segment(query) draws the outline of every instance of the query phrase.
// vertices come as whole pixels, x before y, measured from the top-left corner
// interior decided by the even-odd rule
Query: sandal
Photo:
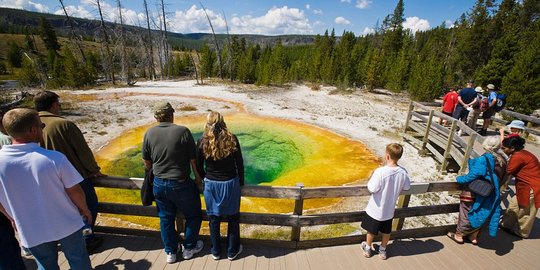
[[[463,238],[461,241],[456,238],[456,233],[449,232],[448,231],[447,236],[455,242],[459,244],[463,244],[464,242]]]

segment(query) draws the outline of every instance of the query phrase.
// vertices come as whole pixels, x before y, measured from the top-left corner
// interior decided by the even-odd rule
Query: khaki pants
[[[506,211],[501,218],[501,227],[505,228],[518,235],[524,238],[527,238],[532,230],[532,229],[536,216],[538,210],[535,206],[534,197],[531,191],[530,196],[529,208],[520,208],[517,202],[517,197],[515,196],[511,198],[510,203]]]
[[[471,129],[476,130],[477,121],[479,117],[481,112],[480,109],[473,109],[473,111],[469,112],[468,118],[467,120],[467,124]]]

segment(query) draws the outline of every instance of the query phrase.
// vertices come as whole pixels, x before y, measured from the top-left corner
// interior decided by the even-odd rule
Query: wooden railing
[[[465,172],[469,158],[478,156],[484,152],[477,147],[480,152],[475,149],[475,144],[481,144],[484,140],[484,138],[464,123],[444,114],[440,112],[440,103],[435,102],[427,103],[411,102],[409,106],[403,136],[406,140],[410,141],[419,146],[419,153],[422,155],[432,155],[435,159],[441,163],[440,171],[445,174],[450,160],[454,160],[459,166],[459,173]],[[529,122],[525,130],[526,134],[531,134],[540,135],[540,131],[532,128],[533,123],[540,125],[540,119],[506,110],[502,110],[501,114]],[[448,121],[450,128],[444,127],[437,122],[434,117]],[[492,116],[492,121],[506,124],[508,120],[499,119]],[[456,135],[458,130],[460,130],[460,136]]]
[[[318,187],[309,187],[297,186],[289,187],[255,186],[247,185],[242,188],[242,196],[273,199],[288,199],[295,200],[295,205],[290,214],[277,214],[242,212],[240,216],[240,223],[245,224],[284,226],[291,227],[291,237],[289,241],[275,240],[241,239],[245,242],[292,248],[306,248],[320,246],[357,243],[365,239],[365,235],[354,235],[312,240],[301,240],[301,228],[313,226],[343,223],[361,222],[364,215],[363,206],[359,205],[357,211],[347,212],[316,214],[305,214],[303,210],[304,201],[309,199],[332,198],[340,198],[366,196],[370,195],[366,186]],[[454,182],[437,182],[435,183],[413,183],[411,189],[402,193],[400,208],[396,209],[395,216],[393,237],[398,238],[440,235],[455,226],[455,224],[440,226],[417,228],[402,230],[403,222],[405,218],[458,212],[458,204],[408,207],[408,202],[411,195],[435,192],[455,191],[459,190],[459,185]],[[104,213],[152,217],[157,217],[157,211],[155,206],[145,207],[141,205],[111,203],[101,202],[99,206],[99,212]],[[139,190],[142,184],[142,179],[135,178],[107,177],[93,180],[96,187],[130,189]],[[157,232],[98,226],[97,231],[127,234],[156,234]],[[208,220],[204,210],[203,219]]]

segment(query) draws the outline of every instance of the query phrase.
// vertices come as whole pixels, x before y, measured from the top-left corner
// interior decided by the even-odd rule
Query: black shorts
[[[454,112],[446,112],[442,111],[442,113],[451,117],[452,117],[453,113]]]
[[[483,112],[482,117],[482,119],[490,119],[495,113],[494,107],[493,109],[492,107]]]
[[[377,235],[379,231],[380,232],[384,234],[389,234],[391,233],[392,225],[392,219],[387,220],[383,221],[378,221],[371,217],[366,213],[362,221],[361,226],[364,229],[368,232],[372,234]]]

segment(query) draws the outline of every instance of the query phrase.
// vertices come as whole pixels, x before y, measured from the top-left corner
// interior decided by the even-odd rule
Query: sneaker
[[[238,252],[232,256],[228,256],[228,260],[232,261],[233,260],[238,257],[239,253],[240,255],[243,250],[243,246],[240,244]]]
[[[387,259],[387,254],[386,249],[381,249],[379,246],[379,251],[378,251],[380,259],[385,260]]]
[[[363,252],[364,257],[368,258],[371,257],[371,248],[365,241],[361,243],[361,247]]]
[[[91,253],[101,246],[103,242],[103,238],[99,236],[95,236],[85,240],[86,248],[89,253]]]
[[[191,249],[183,249],[182,255],[185,260],[191,259],[193,256],[195,254],[199,252],[203,249],[204,245],[203,241],[202,240],[198,240],[196,244],[196,247]]]
[[[167,253],[166,258],[166,262],[169,264],[175,263],[177,259],[177,257],[175,253],[169,252],[171,253]]]
[[[216,255],[212,254],[212,259],[215,260],[219,260],[220,259],[220,255]]]

